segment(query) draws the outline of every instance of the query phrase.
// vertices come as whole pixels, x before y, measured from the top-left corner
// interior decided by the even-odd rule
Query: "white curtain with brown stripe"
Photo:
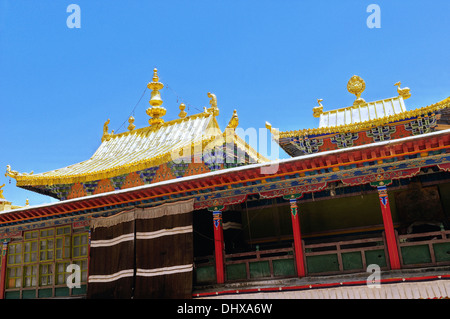
[[[150,208],[138,208],[117,214],[111,217],[94,219],[91,223],[91,242],[88,287],[88,298],[191,298],[192,288],[193,254],[193,228],[192,224],[193,200],[172,203]]]

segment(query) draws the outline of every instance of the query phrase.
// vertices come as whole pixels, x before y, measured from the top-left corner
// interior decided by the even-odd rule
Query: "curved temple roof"
[[[431,105],[407,111],[404,100],[411,96],[409,88],[400,88],[400,82],[396,82],[398,96],[390,98],[369,102],[364,101],[360,96],[365,87],[364,81],[359,76],[353,76],[349,81],[347,87],[350,93],[354,93],[357,97],[352,106],[327,111],[323,111],[322,99],[318,99],[318,106],[313,108],[313,116],[319,118],[319,127],[315,128],[302,129],[293,131],[278,131],[272,128],[271,123],[266,123],[266,127],[270,130],[273,135],[279,139],[300,136],[309,136],[336,133],[340,133],[355,132],[390,123],[410,119],[424,114],[437,112],[450,106],[450,97]],[[359,85],[359,89],[355,91],[354,87]]]
[[[19,173],[11,170],[8,164],[6,175],[16,179],[18,186],[28,186],[66,184],[93,181],[122,175],[152,167],[171,161],[184,159],[189,162],[191,157],[226,143],[231,143],[248,154],[250,162],[257,163],[265,162],[269,160],[259,154],[244,141],[236,135],[234,129],[237,125],[237,115],[235,111],[225,132],[221,131],[215,118],[219,113],[215,95],[209,93],[211,108],[206,109],[202,113],[186,116],[184,105],[180,105],[180,118],[167,122],[161,118],[165,113],[158,90],[163,86],[158,80],[155,69],[153,80],[148,87],[152,89],[151,108],[147,109],[147,114],[151,115],[150,126],[134,130],[133,117],[130,121],[129,131],[120,134],[108,133],[109,120],[104,124],[102,142],[97,150],[90,159],[65,167],[38,174]]]

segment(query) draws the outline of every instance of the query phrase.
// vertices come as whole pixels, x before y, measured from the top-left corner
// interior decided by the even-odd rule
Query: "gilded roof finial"
[[[217,100],[216,95],[209,92],[208,91],[207,95],[210,99],[210,103],[211,107],[208,110],[209,112],[215,116],[218,116],[219,114],[219,110],[217,106]]]
[[[236,109],[235,111],[234,109],[233,114],[227,126],[227,128],[235,129],[238,125],[239,124],[239,120]]]
[[[271,124],[270,123],[266,121],[265,125],[266,129],[268,129],[271,133],[275,139],[279,139],[279,133],[280,133],[278,129],[273,128]]]
[[[361,99],[361,94],[365,89],[365,84],[364,80],[360,77],[356,75],[353,75],[348,82],[347,86],[347,90],[351,93],[356,95],[356,99],[353,104],[355,106],[366,103],[364,99],[362,97]]]
[[[129,123],[128,130],[131,131],[135,128],[135,125],[133,124],[135,119],[134,118],[133,116],[130,116],[128,120]]]
[[[5,199],[4,195],[3,194],[3,189],[2,188],[6,185],[4,184],[0,186],[0,199]]]
[[[17,174],[18,175],[20,174],[16,171],[12,170],[10,165],[7,165],[6,174],[5,172],[5,177],[7,176],[11,177],[16,178]]]
[[[153,126],[154,125],[159,125],[165,122],[161,117],[166,114],[166,109],[161,106],[163,102],[159,91],[165,86],[159,82],[159,78],[157,73],[157,69],[155,67],[152,82],[148,83],[147,87],[152,90],[150,99],[149,103],[152,107],[147,109],[146,112],[151,118],[148,123]]]
[[[109,119],[104,123],[103,128],[102,142],[106,140],[107,142],[110,139],[112,134],[114,134],[114,129],[111,134],[110,132],[109,134],[108,129],[108,124],[110,123],[110,119]]]
[[[316,118],[320,117],[320,116],[323,112],[323,105],[320,103],[324,100],[322,99],[317,99],[319,106],[314,107],[313,110],[313,117],[317,117]]]
[[[26,199],[26,206],[29,206],[29,199]]]
[[[185,106],[186,107],[184,103],[181,103],[179,107],[180,111],[179,116],[181,118],[185,118],[187,114],[184,110],[185,110]]]
[[[399,95],[403,97],[403,99],[409,99],[407,98],[411,97],[410,89],[408,87],[402,88],[400,88],[401,82],[398,82],[393,85],[396,86],[397,86],[397,91]]]

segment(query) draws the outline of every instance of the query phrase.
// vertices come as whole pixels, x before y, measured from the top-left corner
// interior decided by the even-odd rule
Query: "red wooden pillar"
[[[218,284],[224,283],[225,278],[224,273],[224,239],[223,232],[222,213],[219,208],[215,207],[213,213],[214,240],[215,246],[215,252],[216,274],[216,278]]]
[[[5,295],[6,279],[7,259],[7,256],[8,240],[4,240],[2,245],[1,256],[1,264],[0,283],[0,299],[4,299]]]
[[[302,197],[302,193],[293,195],[284,196],[284,199],[289,199],[290,202],[291,218],[293,230],[294,243],[295,255],[295,259],[298,277],[304,277],[306,274],[304,262],[304,258],[302,241],[297,202],[297,199]]]
[[[385,183],[381,182],[377,186],[382,214],[385,231],[386,240],[388,251],[391,269],[399,269],[401,268],[398,249],[397,240],[395,235],[395,231],[393,225],[390,207],[387,190]]]

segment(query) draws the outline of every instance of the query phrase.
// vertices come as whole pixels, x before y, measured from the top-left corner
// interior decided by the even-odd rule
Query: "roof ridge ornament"
[[[407,98],[411,97],[410,89],[408,87],[402,88],[400,87],[401,83],[400,81],[396,83],[395,82],[394,86],[397,86],[397,91],[399,95],[400,96],[404,99],[409,99]]]
[[[128,129],[130,131],[134,130],[135,126],[134,124],[134,120],[135,120],[133,116],[130,116],[128,120],[129,124]]]
[[[111,137],[114,133],[114,131],[113,129],[111,133],[108,132],[108,126],[110,122],[110,119],[109,119],[104,123],[103,128],[102,142],[106,140],[107,141],[109,141]]]
[[[210,103],[211,107],[208,109],[207,109],[212,115],[217,116],[219,115],[219,110],[217,106],[217,100],[216,95],[209,92],[208,91],[207,95],[210,99]]]
[[[237,110],[235,109],[233,112],[233,114],[227,126],[227,128],[235,130],[236,128],[239,124],[239,119],[237,114]]]
[[[157,73],[157,69],[155,67],[152,82],[148,83],[147,87],[152,90],[151,97],[148,103],[152,106],[146,110],[147,116],[148,114],[151,118],[148,123],[152,126],[156,126],[160,125],[164,123],[164,119],[160,118],[166,114],[166,109],[161,106],[163,102],[159,91],[164,87],[163,83],[159,82],[159,77]]]
[[[181,103],[179,107],[180,111],[179,116],[181,118],[185,118],[187,116],[187,112],[185,110],[186,107],[184,103]]]
[[[320,116],[323,112],[323,105],[320,103],[324,100],[322,99],[317,99],[317,101],[319,105],[319,106],[314,107],[313,110],[313,117],[317,118],[320,117]]]
[[[362,93],[365,89],[365,84],[364,80],[360,77],[356,75],[353,75],[350,79],[347,84],[347,89],[351,94],[355,94],[356,98],[354,102],[353,101],[353,106],[357,107],[358,106],[362,104],[365,104],[366,102],[361,96]]]

